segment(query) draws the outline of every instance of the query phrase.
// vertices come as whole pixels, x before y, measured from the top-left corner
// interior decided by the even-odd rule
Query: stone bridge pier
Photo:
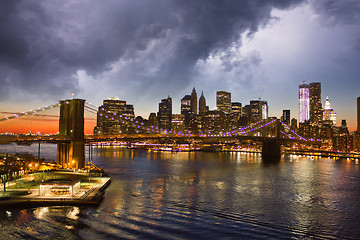
[[[274,124],[275,126],[274,133],[275,131],[275,137],[273,138],[265,138],[262,143],[262,153],[263,161],[267,162],[270,161],[277,161],[280,159],[281,155],[281,148],[280,131],[280,126],[281,128],[280,121],[279,121],[278,118]]]
[[[59,135],[64,141],[63,143],[59,143],[57,147],[57,163],[63,167],[66,168],[80,169],[85,167],[85,150],[84,127],[84,110],[85,100],[81,99],[72,99],[68,100],[64,100],[60,101]]]

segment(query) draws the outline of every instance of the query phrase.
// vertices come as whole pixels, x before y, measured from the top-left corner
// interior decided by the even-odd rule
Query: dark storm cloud
[[[80,87],[73,76],[80,68],[96,78],[103,72],[111,69],[111,64],[120,60],[127,64],[127,72],[119,75],[127,79],[114,79],[114,83],[139,82],[144,83],[143,88],[153,85],[161,86],[167,81],[174,88],[191,82],[196,63],[207,58],[209,54],[224,51],[235,43],[240,44],[242,33],[254,34],[261,26],[266,25],[271,18],[272,9],[287,9],[298,5],[303,0],[243,0],[224,1],[212,0],[186,1],[179,0],[115,1],[1,1],[0,6],[0,81],[2,99],[6,98],[9,91],[20,90],[24,94],[41,98],[51,96],[56,99],[62,98],[66,93]],[[157,65],[155,70],[149,73],[152,64]],[[319,9],[325,6],[316,5]]]
[[[313,0],[312,5],[314,9],[323,19],[326,23],[330,25],[339,24],[360,24],[360,0]]]

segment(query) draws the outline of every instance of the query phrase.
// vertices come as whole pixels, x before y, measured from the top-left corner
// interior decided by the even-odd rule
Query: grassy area
[[[102,181],[96,176],[90,176],[86,173],[63,172],[59,171],[47,171],[43,172],[39,172],[30,174],[25,177],[9,183],[6,187],[7,190],[21,190],[34,189],[38,189],[40,182],[50,179],[59,179],[76,180],[80,180],[81,184],[81,188],[85,188],[89,187],[94,186],[100,183]],[[1,189],[3,192],[3,185]]]

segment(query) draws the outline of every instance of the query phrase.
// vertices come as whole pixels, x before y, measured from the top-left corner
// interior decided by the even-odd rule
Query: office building
[[[189,132],[192,134],[198,134],[203,130],[203,126],[204,116],[198,114],[196,115],[192,115],[190,118],[190,123]],[[207,113],[208,112],[204,113],[207,114]]]
[[[189,95],[185,95],[181,100],[181,114],[186,115],[190,114],[191,110],[191,96]]]
[[[244,105],[246,106],[242,107],[240,120],[239,123],[240,126],[245,126],[249,124],[250,123],[251,113],[251,109],[250,105]]]
[[[231,93],[223,91],[217,91],[216,100],[216,102],[217,110],[222,112],[225,114],[230,114],[231,112]]]
[[[135,133],[135,129],[130,122],[135,119],[134,109],[133,105],[126,104],[126,101],[120,100],[117,98],[109,98],[104,100],[102,105],[98,108],[97,117],[97,125],[94,129],[94,134],[114,135],[118,134]]]
[[[360,97],[358,97],[357,100],[357,133],[359,133],[360,135]]]
[[[253,100],[251,101],[250,102],[250,118],[251,122],[257,122],[261,120],[264,120],[268,118],[268,108],[267,101],[257,100]]]
[[[169,95],[167,99],[162,99],[160,103],[159,104],[159,110],[158,114],[159,126],[162,131],[169,131],[171,130],[172,112],[172,100],[170,96]]]
[[[224,132],[224,122],[225,116],[224,112],[216,110],[212,111],[208,111],[204,118],[204,122],[203,131],[204,134],[219,134],[220,132]]]
[[[185,126],[185,130],[189,130],[190,121],[191,109],[191,96],[189,95],[185,95],[181,100],[181,114],[185,116],[185,123],[184,121]]]
[[[282,122],[283,122],[289,126],[290,124],[291,119],[290,118],[290,110],[283,110],[283,113],[281,118]]]
[[[296,122],[298,122],[296,118],[292,118],[291,120],[291,124],[290,129],[294,131],[296,131],[298,128],[298,123]]]
[[[198,110],[197,112],[197,101],[198,103],[197,97],[197,93],[195,89],[195,87],[193,87],[191,95],[190,108],[192,114],[197,114]]]
[[[205,115],[208,110],[207,106],[206,105],[206,100],[203,94],[203,90],[199,99],[199,114],[203,116],[204,115]]]
[[[176,133],[184,132],[185,130],[185,116],[182,114],[173,114],[172,117],[171,126],[171,130]]]
[[[156,117],[156,113],[153,112],[149,114],[149,120],[147,120],[146,125],[148,127],[153,129],[159,126],[159,120],[157,116]]]
[[[309,89],[310,109],[310,123],[317,123],[317,124],[321,122],[323,118],[323,110],[321,100],[321,83],[319,82],[313,82],[309,84]]]
[[[309,86],[306,82],[302,82],[301,86],[300,84],[299,87],[299,122],[302,123],[309,120],[310,118],[310,100],[309,95],[310,97],[310,92]]]
[[[238,120],[241,116],[242,106],[242,104],[238,102],[232,102],[231,105],[231,115]]]
[[[238,102],[232,102],[231,105],[231,113],[230,118],[231,124],[230,128],[233,129],[238,127],[238,125],[241,115],[242,108],[242,104]]]
[[[336,125],[336,112],[334,112],[334,110],[331,106],[329,98],[327,97],[325,101],[325,106],[323,110],[323,120],[327,122],[329,122],[334,125]]]

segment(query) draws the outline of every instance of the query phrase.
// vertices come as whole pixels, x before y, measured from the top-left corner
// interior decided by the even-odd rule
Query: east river
[[[150,152],[142,150],[113,147],[93,148],[95,164],[104,168],[111,175],[112,182],[106,191],[104,199],[98,207],[86,207],[82,208],[67,206],[12,210],[0,209],[0,239],[360,239],[360,171],[358,162],[345,159],[316,158],[292,156],[284,156],[278,164],[263,165],[260,154],[232,152]],[[37,145],[31,147],[2,145],[0,151],[33,153],[37,157]],[[41,156],[49,160],[56,160],[56,146],[44,144],[41,150]]]

